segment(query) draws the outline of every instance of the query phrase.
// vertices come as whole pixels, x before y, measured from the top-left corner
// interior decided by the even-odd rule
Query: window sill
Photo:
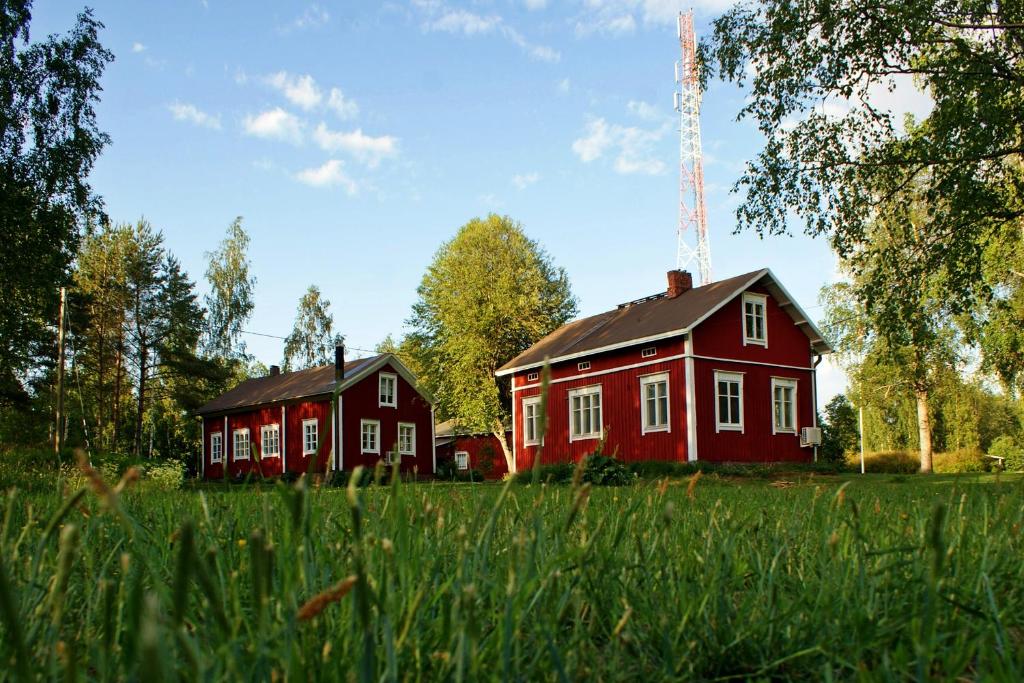
[[[773,435],[784,435],[795,436],[799,433],[795,430],[773,429]]]
[[[280,454],[278,453],[274,453],[276,454],[265,454],[260,457],[263,459],[273,459],[280,458]]]
[[[406,456],[415,457],[415,452],[399,452],[398,456]]]
[[[380,452],[379,451],[375,451],[361,450],[361,455],[371,455],[380,456]]]
[[[745,338],[744,341],[744,345],[753,345],[762,347],[767,348],[767,340],[760,340]]]
[[[309,456],[314,455],[316,454],[316,450],[308,451],[304,450],[302,453],[303,456]]]
[[[744,428],[740,425],[716,425],[716,432],[737,432],[742,433]]]
[[[378,407],[383,408],[397,408],[397,404],[395,403],[389,404],[383,403],[379,403]]]
[[[572,442],[590,440],[597,440],[601,438],[601,436],[598,432],[598,434],[590,434],[586,435],[570,436],[570,443]]]

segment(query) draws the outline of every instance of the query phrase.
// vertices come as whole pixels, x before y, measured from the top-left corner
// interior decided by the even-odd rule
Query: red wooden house
[[[459,428],[453,419],[435,425],[435,442],[438,461],[451,460],[454,464],[457,471],[468,472],[473,469],[488,479],[502,479],[509,471],[502,447],[496,436],[490,433],[475,433]],[[511,443],[511,429],[505,432],[506,443]]]
[[[603,436],[606,450],[627,461],[651,460],[737,462],[809,461],[816,457],[817,429],[815,369],[822,355],[832,351],[824,337],[768,268],[694,288],[689,272],[669,271],[667,291],[622,305],[613,310],[569,323],[553,332],[499,369],[497,376],[511,376],[513,403],[513,447],[517,469],[530,468],[543,441],[542,463],[576,460],[594,451]],[[540,376],[545,362],[550,364],[547,432],[540,433]]]
[[[247,380],[197,410],[203,422],[202,476],[211,480],[228,476],[234,478],[251,473],[264,476],[308,472],[312,460],[319,452],[319,461],[313,464],[314,471],[351,470],[358,465],[372,467],[382,459],[387,465],[397,458],[401,471],[432,475],[435,467],[432,400],[419,389],[414,374],[391,353],[344,363],[343,347],[338,347],[335,364],[281,374],[274,365],[268,377]],[[336,413],[331,410],[331,395],[340,384]]]

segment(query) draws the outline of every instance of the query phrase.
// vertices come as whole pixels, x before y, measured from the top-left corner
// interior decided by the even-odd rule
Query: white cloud
[[[246,116],[243,121],[243,129],[246,134],[266,139],[273,139],[298,144],[302,143],[302,122],[292,114],[280,108],[275,108],[261,113],[255,116]]]
[[[547,5],[547,0],[525,0],[524,4],[528,10],[533,11],[544,9]]]
[[[358,189],[357,184],[343,170],[343,162],[336,159],[330,159],[320,166],[303,170],[296,174],[295,178],[300,182],[315,188],[327,188],[339,186],[343,187],[349,195],[354,195]]]
[[[558,92],[562,94],[569,94],[571,87],[571,80],[567,77],[560,81],[557,85]]]
[[[424,28],[429,31],[440,31],[452,33],[461,33],[468,36],[483,33],[488,33],[497,27],[502,21],[501,16],[493,15],[486,17],[460,9],[458,10],[447,10],[436,18],[425,23]]]
[[[348,119],[356,117],[359,112],[358,106],[353,100],[346,98],[341,90],[337,88],[331,88],[327,103],[327,107],[334,111],[337,116],[342,119]]]
[[[578,37],[584,37],[596,33],[618,36],[633,33],[636,28],[636,22],[632,14],[606,15],[602,13],[595,16],[591,16],[578,20],[575,27],[575,32]]]
[[[583,3],[584,11],[577,17],[575,29],[578,36],[585,36],[593,34],[621,35],[633,32],[641,21],[646,26],[658,27],[675,24],[680,11],[686,11],[693,7],[698,13],[719,14],[733,5],[735,0],[589,0]]]
[[[313,140],[326,152],[346,152],[372,168],[377,166],[382,158],[394,156],[398,150],[398,139],[388,135],[375,137],[364,134],[360,128],[350,132],[331,131],[322,121],[313,132]]]
[[[541,177],[539,173],[535,172],[531,172],[524,174],[518,174],[512,177],[512,182],[519,190],[523,190],[539,181]]]
[[[424,31],[431,32],[435,31],[472,36],[496,33],[502,36],[525,52],[531,58],[552,63],[560,61],[561,54],[552,47],[531,43],[515,28],[508,25],[500,15],[494,14],[486,16],[460,9],[450,8],[440,0],[414,0],[413,5],[426,15],[422,27]]]
[[[179,102],[175,102],[167,106],[170,112],[171,112],[175,120],[188,122],[198,126],[205,127],[217,130],[221,129],[221,121],[219,115],[212,115],[202,111],[193,105]]]
[[[308,28],[315,28],[326,24],[330,18],[328,11],[319,5],[314,3],[306,7],[302,14],[300,15],[289,24],[283,28],[284,31],[295,30],[300,30]]]
[[[627,105],[628,111],[642,119],[650,121],[654,121],[661,118],[661,114],[655,106],[643,101],[630,100]]]
[[[140,42],[133,42],[131,49],[133,53],[140,53],[146,50],[147,46]]]
[[[320,104],[324,96],[311,75],[292,75],[285,71],[281,71],[267,77],[266,82],[279,91],[293,104],[307,111],[311,110]]]
[[[658,149],[657,143],[669,129],[668,125],[652,130],[609,123],[603,118],[592,118],[587,124],[584,135],[573,142],[571,150],[585,163],[590,163],[606,155],[614,154],[613,169],[620,174],[639,174],[658,175],[668,170],[666,164],[656,156]]]

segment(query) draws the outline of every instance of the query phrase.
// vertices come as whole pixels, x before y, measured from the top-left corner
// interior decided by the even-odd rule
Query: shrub
[[[1014,472],[1024,471],[1024,447],[1018,445],[1013,437],[1008,435],[1004,435],[997,438],[993,441],[988,451],[990,455],[1005,458],[1003,463],[1006,470]]]
[[[597,454],[586,457],[584,462],[583,481],[600,486],[620,486],[627,485],[635,481],[637,475],[632,472],[619,460],[613,457]]]
[[[984,472],[989,470],[988,459],[979,451],[975,449],[960,449],[952,452],[936,454],[933,461],[933,470],[938,473],[961,473]]]
[[[146,467],[142,483],[142,489],[164,491],[175,491],[181,489],[185,476],[185,467],[183,463],[169,460],[164,462]],[[106,469],[101,468],[105,478],[109,481]]]
[[[865,471],[871,473],[906,474],[917,473],[920,469],[920,460],[918,454],[907,451],[882,451],[865,455]],[[852,456],[848,462],[851,467],[859,468],[859,456]]]
[[[557,484],[571,482],[575,467],[574,463],[553,463],[555,464],[542,465],[538,467],[538,481],[541,483],[548,483]],[[514,476],[514,481],[519,484],[530,484],[533,480],[533,468],[518,471]]]
[[[663,461],[642,461],[628,463],[628,469],[640,479],[661,479],[667,477],[676,477],[680,478],[694,474],[699,470],[703,469],[703,463],[693,462]]]

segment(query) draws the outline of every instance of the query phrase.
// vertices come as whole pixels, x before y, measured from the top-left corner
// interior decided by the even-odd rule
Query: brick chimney
[[[269,376],[274,377],[280,375],[281,370],[280,366],[276,365],[271,365],[269,368]]]
[[[675,298],[693,288],[692,274],[688,271],[682,270],[670,270],[667,274],[668,281],[667,298]]]
[[[345,352],[345,348],[343,343],[337,343],[335,350],[335,379],[338,383],[344,379]]]

